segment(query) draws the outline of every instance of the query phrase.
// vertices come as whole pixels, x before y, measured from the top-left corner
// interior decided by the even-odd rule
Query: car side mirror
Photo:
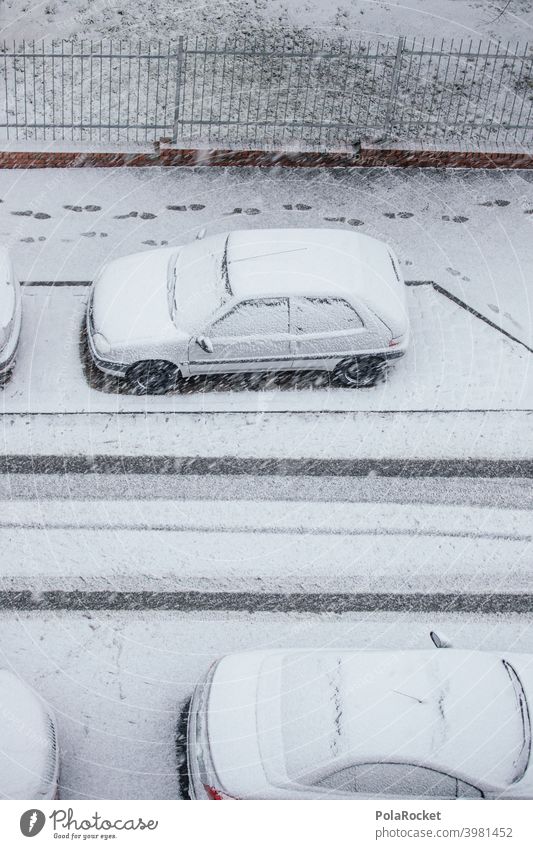
[[[430,631],[430,637],[432,641],[436,648],[452,648],[452,642],[441,632],[440,634],[435,631]]]
[[[214,351],[213,345],[211,341],[208,337],[202,336],[198,336],[195,341],[198,346],[202,348],[205,352],[210,354]]]

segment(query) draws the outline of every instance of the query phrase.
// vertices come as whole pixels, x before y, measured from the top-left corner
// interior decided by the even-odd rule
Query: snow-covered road
[[[506,617],[481,615],[370,613],[327,616],[219,613],[105,613],[88,611],[76,614],[60,613],[3,613],[0,617],[0,665],[9,667],[31,684],[56,710],[62,761],[60,798],[155,799],[177,798],[179,793],[175,756],[175,732],[179,708],[215,658],[226,652],[277,647],[342,647],[368,649],[431,648],[428,631],[436,625],[461,648],[533,652],[533,626],[531,618],[511,615]]]

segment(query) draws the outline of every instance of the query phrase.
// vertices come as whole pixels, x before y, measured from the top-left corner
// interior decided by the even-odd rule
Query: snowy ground
[[[60,798],[157,799],[177,798],[179,793],[175,757],[175,731],[179,707],[215,658],[226,652],[272,647],[343,647],[373,649],[430,648],[428,632],[434,625],[453,638],[459,648],[533,652],[533,624],[521,616],[456,616],[448,614],[350,614],[339,616],[219,614],[129,613],[87,613],[73,614],[57,612],[47,614],[7,613],[0,616],[0,663],[16,671],[53,705],[57,715],[62,762]]]
[[[0,536],[4,562],[0,593],[0,665],[13,669],[53,705],[58,719],[62,765],[61,798],[174,798],[179,795],[173,748],[178,710],[214,658],[226,652],[271,647],[429,648],[428,629],[438,625],[457,647],[533,652],[531,545],[531,488],[522,480],[418,480],[314,478],[236,477],[17,475],[0,478]]]
[[[533,342],[532,272],[533,268],[533,173],[528,171],[438,171],[431,169],[338,169],[199,168],[83,169],[3,170],[0,174],[0,238],[10,246],[22,280],[90,280],[103,261],[131,252],[167,244],[179,244],[192,239],[203,225],[212,233],[239,228],[320,226],[353,229],[388,241],[398,253],[406,279],[436,281],[527,344]]]
[[[528,413],[533,395],[532,356],[522,344],[532,344],[531,295],[533,199],[529,172],[503,172],[319,171],[203,169],[76,170],[4,172],[0,174],[0,234],[10,247],[22,279],[38,281],[90,281],[101,263],[115,256],[161,244],[177,244],[192,238],[203,224],[211,234],[231,227],[318,226],[353,228],[389,241],[399,254],[407,280],[434,281],[517,338],[515,343],[425,283],[407,288],[414,336],[410,353],[390,370],[388,381],[370,390],[347,391],[315,378],[284,381],[191,384],[169,397],[134,398],[124,386],[90,383],[78,349],[87,288],[83,286],[24,286],[25,321],[19,361],[13,379],[1,395],[7,452],[18,451],[30,432],[34,449],[55,454],[58,439],[70,453],[82,432],[94,436],[93,452],[101,454],[107,433],[114,432],[119,446],[137,442],[135,453],[195,453],[200,438],[205,452],[256,454],[259,442],[265,452],[308,450],[352,456],[414,456],[476,455],[477,449],[491,456],[523,456],[527,451]],[[171,441],[166,417],[156,415],[172,411],[205,416],[212,412],[231,414],[230,421],[186,421]],[[97,418],[115,412],[154,415],[137,426]],[[466,417],[467,411],[514,411],[502,432],[501,421]],[[375,426],[378,414],[402,413],[402,417],[383,439]],[[30,421],[38,413],[82,414],[62,422],[39,421],[38,432]],[[457,419],[435,420],[444,411],[462,411]],[[355,422],[344,414],[364,413],[370,418]],[[308,416],[305,421],[291,422],[289,412]],[[345,417],[325,422],[326,411]],[[252,415],[237,422],[239,412]]]
[[[138,6],[129,0],[4,0],[1,20],[3,37],[11,39],[35,39],[44,37],[69,38],[76,36],[86,38],[138,38],[156,40],[184,34],[212,34],[247,35],[253,32],[269,35],[287,35],[304,33],[319,36],[337,37],[370,36],[395,37],[402,35],[435,38],[466,37],[488,37],[499,40],[527,40],[533,25],[531,6],[528,0],[513,0],[508,4],[502,0],[412,0],[406,3],[395,0],[266,0],[223,0],[216,4],[194,0],[161,0],[144,3],[142,16],[138,14]]]

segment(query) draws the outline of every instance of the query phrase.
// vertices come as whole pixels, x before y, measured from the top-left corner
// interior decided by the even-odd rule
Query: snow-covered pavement
[[[24,281],[89,281],[103,261],[128,252],[190,240],[203,224],[212,232],[235,227],[316,226],[354,228],[389,241],[399,254],[407,280],[428,282],[407,289],[414,336],[410,353],[390,370],[388,381],[369,390],[349,391],[327,385],[324,381],[299,380],[287,386],[276,380],[253,386],[243,380],[234,384],[193,386],[167,397],[136,398],[120,387],[90,386],[78,348],[87,286],[24,286],[24,334],[14,378],[1,395],[6,453],[59,453],[59,443],[67,453],[116,453],[117,445],[124,453],[257,456],[258,445],[266,456],[435,456],[528,457],[529,413],[533,396],[531,286],[533,263],[533,192],[529,172],[455,172],[382,170],[244,169],[153,169],[22,171],[0,172],[0,235],[10,247]],[[431,286],[431,280],[519,340],[513,341]],[[169,428],[166,413],[187,413],[179,428]],[[64,413],[52,422],[48,414]]]
[[[6,170],[0,172],[0,239],[10,246],[23,280],[91,280],[99,266],[108,259],[163,244],[181,244],[193,238],[202,226],[212,233],[233,229],[275,227],[335,227],[362,232],[389,242],[398,254],[406,280],[434,280],[525,343],[533,343],[533,239],[533,179],[531,171],[502,171],[410,169],[154,168]]]
[[[437,625],[459,648],[533,652],[533,623],[527,617],[474,615],[464,617],[441,613],[386,614],[382,612],[328,616],[218,613],[96,613],[88,611],[77,614],[51,612],[46,614],[4,613],[0,616],[0,665],[13,669],[53,706],[57,717],[62,764],[60,798],[155,799],[177,798],[179,793],[175,755],[175,734],[179,707],[190,695],[193,687],[215,658],[226,652],[278,647],[342,647],[368,649],[431,648],[428,631]]]

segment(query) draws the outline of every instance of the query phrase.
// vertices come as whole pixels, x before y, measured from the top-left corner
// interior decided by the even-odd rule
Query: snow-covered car
[[[9,377],[14,365],[20,334],[22,314],[20,284],[16,276],[8,251],[4,248],[0,248],[0,385]]]
[[[57,793],[59,762],[55,723],[51,712],[40,700],[16,675],[5,669],[0,669],[0,798],[37,800],[55,798]]]
[[[434,798],[533,798],[533,766],[531,762],[531,724],[529,704],[533,704],[533,656],[446,649],[395,652],[326,650],[268,651],[234,654],[223,657],[212,666],[206,679],[195,688],[189,711],[187,739],[189,796],[198,799]]]
[[[231,232],[200,239],[179,248],[164,248],[123,257],[107,264],[96,277],[88,304],[87,329],[89,349],[94,363],[104,373],[125,377],[141,391],[166,391],[181,376],[223,373],[315,369],[331,371],[344,386],[372,385],[388,360],[402,356],[409,342],[409,325],[403,281],[397,258],[387,244],[367,236],[334,229],[277,229]]]

